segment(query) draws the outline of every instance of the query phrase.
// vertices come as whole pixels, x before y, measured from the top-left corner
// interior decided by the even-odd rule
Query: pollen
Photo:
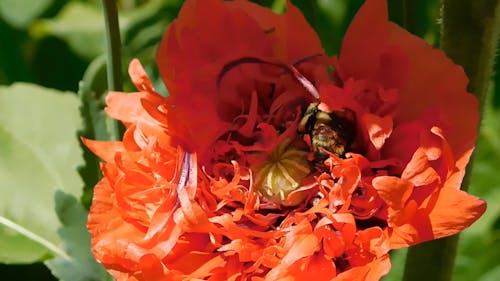
[[[310,163],[307,159],[308,152],[299,149],[292,144],[288,139],[278,146],[267,158],[264,162],[256,166],[252,169],[254,172],[254,183],[257,189],[264,197],[273,202],[278,203],[285,201],[289,194],[300,187],[303,179],[310,173]]]

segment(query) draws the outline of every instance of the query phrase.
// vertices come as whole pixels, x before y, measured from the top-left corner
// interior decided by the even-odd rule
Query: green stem
[[[121,91],[123,83],[122,77],[121,58],[121,43],[117,9],[115,1],[111,0],[102,0],[103,10],[104,8],[104,14],[106,34],[107,58],[107,70],[108,86],[109,90],[117,91]]]
[[[419,12],[427,8],[426,1],[410,0],[394,0],[388,2],[389,5],[390,19],[411,33],[420,36],[424,35],[421,29],[419,29],[418,21],[421,21],[427,17]],[[422,25],[422,23],[419,24]]]
[[[107,56],[107,73],[108,89],[112,91],[123,91],[123,83],[121,61],[121,42],[116,1],[112,0],[102,0],[102,4],[104,13],[106,36]],[[119,139],[124,131],[124,126],[115,120],[112,125],[116,134],[113,139]]]
[[[454,263],[457,249],[458,235],[431,241],[410,247],[407,252],[403,281],[420,281],[424,280],[435,281],[451,281],[454,268]]]
[[[468,90],[474,94],[479,99],[481,114],[483,111],[484,103],[489,84],[492,74],[497,43],[500,30],[500,0],[444,0],[442,35],[441,42],[442,48],[453,61],[463,67],[470,80]]]
[[[470,80],[468,90],[478,98],[481,117],[484,107],[484,103],[490,80],[494,63],[496,47],[500,30],[500,0],[443,0],[443,21],[441,42],[443,50],[453,61],[463,67]],[[452,280],[453,271],[459,236],[455,235],[450,237],[432,241],[412,247],[408,250],[403,281],[418,281],[422,280],[445,281]],[[463,182],[462,189],[467,190],[469,185],[473,160],[467,168],[467,172]]]

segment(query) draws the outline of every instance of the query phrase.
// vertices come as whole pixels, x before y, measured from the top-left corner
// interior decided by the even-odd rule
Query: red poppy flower
[[[465,167],[474,146],[478,117],[475,98],[465,91],[467,80],[460,67],[453,65],[444,55],[387,21],[385,0],[368,0],[353,22],[346,36],[339,59],[329,59],[324,55],[318,38],[297,9],[289,4],[287,14],[277,15],[267,9],[245,1],[188,0],[165,34],[157,53],[159,70],[171,96],[164,98],[157,94],[138,61],[132,61],[129,71],[139,93],[110,93],[107,98],[107,114],[125,123],[127,130],[121,142],[84,141],[89,148],[105,161],[102,166],[104,179],[96,186],[88,223],[94,255],[117,280],[306,280],[313,271],[319,280],[377,280],[390,270],[389,250],[453,234],[467,227],[485,211],[484,202],[459,190]],[[331,63],[335,67],[332,75],[327,71]]]

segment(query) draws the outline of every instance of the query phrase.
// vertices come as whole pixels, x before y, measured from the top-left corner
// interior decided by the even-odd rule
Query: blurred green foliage
[[[0,85],[10,85],[15,82],[24,81],[59,90],[68,91],[60,95],[77,95],[80,102],[80,113],[84,124],[78,134],[92,139],[115,139],[110,122],[103,112],[104,105],[103,98],[106,87],[104,50],[105,44],[102,9],[98,0],[0,0]],[[474,227],[462,233],[454,280],[459,281],[477,280],[481,281],[500,280],[500,206],[500,175],[497,171],[500,164],[500,86],[495,91],[493,85],[500,85],[500,74],[497,67],[488,102],[476,156],[470,192],[486,199],[489,204],[487,212]],[[139,57],[159,93],[168,94],[161,81],[154,60],[156,47],[167,25],[177,15],[183,0],[117,0],[122,40],[122,62],[124,75],[130,59]],[[303,12],[306,18],[319,34],[328,55],[338,54],[343,36],[351,20],[364,0],[292,0]],[[439,46],[439,16],[440,0],[388,0],[390,18],[434,46]],[[0,275],[3,280],[56,280],[45,267],[38,263],[23,265],[12,265],[0,264]],[[97,159],[82,146],[84,163],[78,170],[85,182],[81,187],[84,191],[81,200],[85,207],[89,206],[93,187],[100,177]],[[401,280],[404,264],[405,250],[392,253],[393,271],[383,280],[390,281]],[[85,219],[85,211],[69,197],[60,202],[66,202],[74,220]],[[254,2],[271,7],[279,13],[285,10],[286,0],[254,0]],[[69,235],[83,225],[67,225],[69,219],[59,214],[59,220],[64,226],[61,237]],[[68,273],[57,271],[67,265],[64,260],[52,260],[46,263],[50,266],[56,264],[54,273],[60,277]],[[127,92],[135,90],[129,81],[123,86]],[[45,256],[35,260],[40,262],[50,257]],[[62,267],[57,267],[57,263],[61,263]]]

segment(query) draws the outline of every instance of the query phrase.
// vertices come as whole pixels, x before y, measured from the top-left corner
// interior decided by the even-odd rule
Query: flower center
[[[259,164],[252,168],[254,172],[254,178],[256,189],[265,197],[272,202],[279,203],[283,202],[291,192],[299,188],[303,179],[310,173],[310,164],[307,158],[308,152],[299,149],[292,144],[288,139],[278,146],[268,157],[264,162]]]

